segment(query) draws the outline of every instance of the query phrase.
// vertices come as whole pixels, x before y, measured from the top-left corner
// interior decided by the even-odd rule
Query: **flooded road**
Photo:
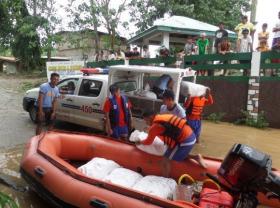
[[[7,176],[19,186],[26,186],[25,182],[21,179],[18,171],[24,145],[28,139],[34,135],[34,125],[29,118],[28,113],[24,112],[22,108],[22,99],[23,93],[21,89],[22,83],[33,80],[7,78],[0,76],[0,118],[1,116],[0,125],[0,174]],[[221,158],[223,158],[234,143],[244,143],[252,146],[271,155],[273,162],[273,167],[280,169],[280,155],[278,150],[280,143],[280,130],[273,129],[261,130],[253,128],[231,125],[233,124],[224,123],[216,124],[204,121],[200,143],[194,149],[192,153],[195,154],[199,152],[204,155]],[[10,195],[19,204],[21,208],[45,208],[50,207],[47,203],[43,201],[34,193],[30,190],[24,193],[13,190],[0,183],[0,191]],[[67,125],[63,124],[63,128],[71,129],[73,125]]]
[[[227,123],[221,123],[217,124],[205,121],[203,121],[202,128],[202,133],[200,143],[194,148],[193,153],[201,153],[205,155],[221,158],[223,158],[233,145],[233,144],[238,143],[246,144],[271,155],[273,163],[273,167],[280,169],[280,154],[279,150],[280,140],[280,129],[268,129],[262,130],[254,128],[243,126],[238,126],[233,124]]]

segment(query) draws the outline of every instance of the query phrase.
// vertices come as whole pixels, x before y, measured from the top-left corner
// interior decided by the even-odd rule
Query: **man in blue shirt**
[[[174,92],[172,90],[168,89],[164,91],[163,96],[163,104],[160,109],[160,114],[172,114],[177,116],[181,118],[185,118],[186,117],[185,110],[178,104],[174,101],[175,97]]]
[[[40,134],[42,130],[42,124],[44,119],[49,127],[48,129],[51,130],[53,127],[56,112],[56,108],[57,98],[60,96],[58,87],[56,85],[58,84],[59,78],[59,74],[55,73],[51,74],[50,82],[45,83],[40,86],[39,95],[37,100],[35,104],[37,108],[37,120],[36,135]]]

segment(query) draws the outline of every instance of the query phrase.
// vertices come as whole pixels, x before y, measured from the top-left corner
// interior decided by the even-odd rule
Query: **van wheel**
[[[29,113],[30,118],[33,123],[36,123],[37,122],[36,118],[37,116],[37,112],[35,107],[34,104],[32,104],[29,109],[28,111]]]

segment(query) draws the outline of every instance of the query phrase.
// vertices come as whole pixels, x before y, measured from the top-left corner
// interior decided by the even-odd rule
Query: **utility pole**
[[[255,25],[257,24],[256,20],[256,16],[257,8],[258,0],[252,0],[251,5],[251,10],[250,21]],[[254,43],[254,32],[252,35],[252,40]]]
[[[251,12],[250,21],[254,24],[256,24],[256,16],[257,8],[258,0],[252,0],[251,8]]]

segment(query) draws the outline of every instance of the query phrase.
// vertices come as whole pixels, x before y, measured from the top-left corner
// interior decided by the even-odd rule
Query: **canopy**
[[[168,18],[162,18],[155,21],[153,26],[145,31],[131,38],[128,42],[130,44],[141,44],[139,45],[148,44],[162,44],[166,45],[166,40],[173,44],[180,43],[185,43],[186,36],[191,35],[197,36],[204,32],[206,33],[207,37],[213,38],[215,35],[215,31],[219,29],[218,27],[207,23],[203,22],[190,18],[182,16],[172,16]],[[237,38],[235,32],[227,30],[230,38]]]

